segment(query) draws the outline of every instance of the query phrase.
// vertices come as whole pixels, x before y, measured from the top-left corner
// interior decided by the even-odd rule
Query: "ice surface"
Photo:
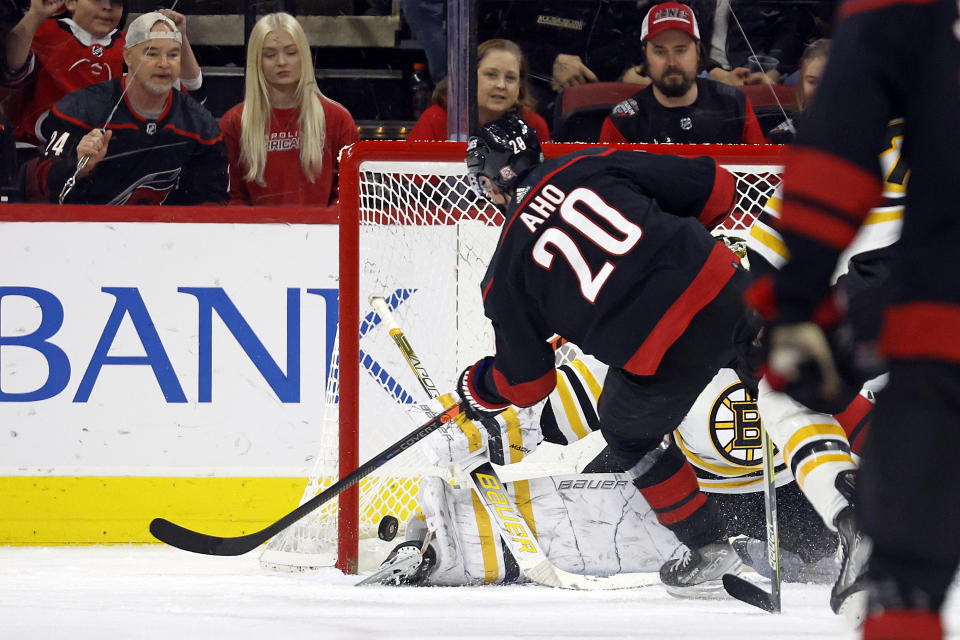
[[[613,638],[739,640],[754,638],[807,640],[850,639],[859,637],[828,609],[828,586],[784,584],[782,615],[771,615],[734,600],[695,601],[672,598],[659,586],[616,592],[573,592],[528,585],[444,588],[353,587],[358,578],[330,570],[308,573],[278,573],[260,567],[256,552],[233,558],[206,557],[156,545],[59,547],[0,547],[0,639],[112,640],[116,639],[213,640],[285,640],[481,638]],[[947,628],[960,629],[960,603],[954,597],[948,605]]]

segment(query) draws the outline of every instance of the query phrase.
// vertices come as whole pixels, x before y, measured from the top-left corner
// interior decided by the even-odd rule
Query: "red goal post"
[[[349,472],[409,429],[410,422],[392,424],[401,418],[375,406],[387,392],[364,390],[367,379],[381,375],[380,388],[389,392],[389,384],[414,391],[412,383],[402,381],[403,367],[391,364],[389,348],[364,347],[378,329],[366,298],[380,294],[398,308],[394,311],[441,393],[452,388],[457,369],[484,352],[483,338],[472,344],[461,344],[485,332],[478,283],[503,220],[498,210],[471,195],[465,183],[465,142],[372,142],[357,143],[343,151],[340,163],[340,247],[339,366],[333,388],[340,392],[336,420],[326,419],[328,429],[336,425],[336,469],[323,472],[337,477]],[[725,230],[743,235],[781,179],[783,147],[771,145],[622,145],[626,149],[690,156],[710,155],[737,176],[739,200]],[[340,496],[335,526],[338,550],[336,566],[347,572],[358,571],[358,542],[385,515],[407,516],[412,495],[395,502],[394,496],[414,491],[416,471],[397,472],[381,491],[393,493],[391,506],[371,507],[362,505],[356,487]],[[582,144],[545,144],[544,153],[549,158],[590,146]],[[372,438],[371,431],[385,431],[386,438]]]

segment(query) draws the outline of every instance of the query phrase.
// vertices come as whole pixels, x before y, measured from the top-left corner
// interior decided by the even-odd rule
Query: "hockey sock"
[[[939,615],[933,611],[921,609],[901,609],[897,610],[882,610],[875,614],[869,616],[864,623],[862,640],[943,640],[944,634]]]
[[[851,452],[859,456],[866,436],[869,431],[874,403],[859,393],[843,412],[839,413],[834,416],[846,433],[850,444]]]
[[[716,505],[700,488],[694,471],[680,450],[668,439],[663,444],[638,462],[628,473],[634,477],[634,483],[655,513],[659,522],[674,533],[681,542],[692,549],[714,542],[724,536],[724,527]]]

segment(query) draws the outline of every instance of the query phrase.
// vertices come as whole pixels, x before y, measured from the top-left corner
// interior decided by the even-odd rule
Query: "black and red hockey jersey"
[[[762,144],[766,142],[751,103],[744,93],[733,87],[705,78],[696,78],[698,97],[691,105],[683,107],[664,107],[656,100],[651,84],[640,90],[633,96],[615,106],[611,113],[603,122],[599,142],[604,143],[685,143]]]
[[[121,77],[123,70],[124,33],[116,29],[103,38],[96,38],[78,26],[69,18],[45,20],[36,33],[31,44],[31,53],[27,63],[16,75],[4,78],[4,84],[15,86],[24,85],[27,98],[17,122],[16,137],[18,141],[39,145],[47,140],[41,137],[42,121],[56,102],[70,93],[86,86]]]
[[[897,249],[902,266],[895,300],[887,309],[881,346],[890,357],[939,359],[960,362],[960,281],[953,275],[960,270],[957,247],[960,242],[960,165],[954,160],[960,144],[960,23],[956,0],[889,1],[878,3],[851,1],[841,5],[831,57],[816,96],[798,132],[796,146],[786,157],[784,202],[780,228],[791,259],[777,275],[774,290],[777,317],[784,322],[808,320],[825,295],[839,253],[851,242],[871,207],[881,202],[881,169],[877,155],[882,151],[887,121],[896,116],[904,116],[903,162],[910,170],[901,238]]]
[[[75,173],[77,162],[76,148],[81,138],[93,129],[103,127],[115,104],[120,103],[107,128],[113,132],[106,155],[86,178],[78,180],[65,202],[74,204],[159,205],[225,204],[228,200],[228,160],[218,123],[206,109],[192,98],[174,90],[169,91],[166,109],[154,120],[148,120],[133,109],[126,94],[120,102],[125,78],[90,86],[68,95],[54,106],[42,129],[49,141],[42,157],[27,165],[27,199],[56,201],[66,180]]]
[[[492,373],[499,395],[523,407],[549,394],[555,383],[553,347],[546,340],[556,333],[608,364],[642,376],[654,373],[667,348],[683,333],[695,314],[713,299],[733,275],[739,262],[734,254],[711,236],[708,228],[720,223],[731,210],[736,197],[734,177],[708,156],[693,159],[593,147],[547,161],[523,180],[509,209],[498,244],[482,284],[485,313],[491,319],[496,335],[496,353]]]

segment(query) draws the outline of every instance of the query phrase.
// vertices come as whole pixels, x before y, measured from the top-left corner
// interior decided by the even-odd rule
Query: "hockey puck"
[[[379,524],[378,531],[378,536],[381,540],[388,541],[392,541],[395,537],[399,528],[398,518],[388,515],[382,518]]]

